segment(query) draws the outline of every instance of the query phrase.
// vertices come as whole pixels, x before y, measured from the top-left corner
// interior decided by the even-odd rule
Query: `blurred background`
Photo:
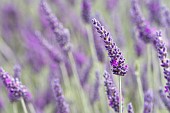
[[[126,60],[129,68],[127,74],[122,79],[123,112],[127,113],[128,109],[127,105],[131,102],[135,113],[143,112],[144,106],[144,102],[143,101],[145,93],[150,89],[154,95],[152,101],[153,105],[151,113],[169,113],[170,105],[169,106],[169,110],[160,97],[160,89],[164,90],[166,80],[161,78],[163,75],[162,69],[160,68],[159,61],[153,47],[148,44],[143,43],[137,36],[135,26],[131,17],[131,0],[46,0],[45,2],[38,0],[0,0],[0,66],[13,77],[16,73],[19,79],[27,88],[32,96],[29,102],[25,101],[25,105],[29,113],[114,113],[115,111],[109,105],[103,77],[105,70],[112,75],[115,87],[119,88],[119,76],[112,74],[109,59],[103,41],[98,34],[92,24],[92,18],[98,19],[101,23],[109,32],[113,40],[121,51]],[[169,27],[162,26],[158,19],[163,15],[154,16],[160,12],[158,6],[168,8],[170,11],[170,0],[138,0],[142,14],[147,21],[155,28],[162,31],[164,42],[165,40],[169,52],[170,46],[169,39]],[[23,108],[23,103],[18,100],[11,101],[6,87],[4,87],[3,82],[0,82],[0,113],[26,113]],[[60,91],[58,96],[62,95],[62,102],[65,101],[63,105],[68,104],[67,108],[70,111],[58,111],[63,106],[60,106],[55,94],[55,90]],[[59,80],[57,85],[55,84],[54,79]],[[169,99],[166,103],[170,104]],[[150,61],[147,59],[149,55]]]

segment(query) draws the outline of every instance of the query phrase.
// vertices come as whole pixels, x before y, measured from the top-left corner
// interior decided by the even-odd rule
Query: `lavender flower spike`
[[[133,107],[131,102],[130,104],[129,102],[128,107],[128,113],[134,113]]]
[[[107,97],[108,97],[110,107],[111,107],[116,111],[114,112],[119,112],[119,103],[120,101],[119,94],[115,86],[111,77],[109,73],[105,71],[104,76],[105,79],[104,84],[106,88]]]
[[[18,64],[14,66],[14,78],[16,78],[20,79],[21,73],[21,66]]]
[[[56,100],[57,104],[57,113],[69,113],[69,107],[65,100],[63,93],[62,94],[62,89],[59,82],[59,79],[55,79],[53,82],[52,87],[54,96]]]
[[[162,101],[168,110],[170,111],[170,101],[166,96],[162,90],[160,88],[159,93],[160,97]]]
[[[85,23],[90,23],[90,19],[91,9],[91,1],[89,0],[82,0],[82,17]]]
[[[151,113],[152,112],[153,102],[153,93],[149,90],[145,93],[144,98],[144,109],[143,113]]]
[[[165,44],[162,39],[161,32],[157,32],[157,33],[153,42],[154,45],[157,52],[158,57],[161,63],[161,65],[163,69],[165,76],[164,76],[167,81],[165,88],[165,92],[169,93],[168,94],[168,98],[170,98],[170,69],[169,71],[170,63],[170,59],[167,58],[167,47],[166,49]]]
[[[100,23],[100,22],[95,19],[92,20],[92,21],[94,25],[94,26],[99,34],[100,34],[100,36],[104,41],[106,50],[108,51],[108,54],[110,58],[110,63],[112,67],[112,71],[114,75],[115,74],[118,75],[123,76],[127,73],[128,67],[125,63],[125,60],[122,54],[119,49],[116,45],[112,40],[111,36],[109,34]]]
[[[10,101],[16,101],[20,99],[22,97],[26,100],[24,101],[30,102],[32,99],[31,95],[27,88],[23,85],[22,84],[19,80],[18,78],[14,78],[11,76],[1,68],[0,69],[0,78],[8,91],[8,93]]]

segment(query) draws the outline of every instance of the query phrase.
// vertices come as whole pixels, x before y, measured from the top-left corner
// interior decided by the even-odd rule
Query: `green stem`
[[[135,74],[137,78],[138,92],[139,92],[140,100],[141,103],[138,105],[143,105],[144,101],[143,103],[143,96],[142,85],[140,75],[140,60],[142,59],[137,59],[136,64],[135,63],[136,67]]]
[[[23,98],[21,98],[21,102],[24,112],[24,113],[28,113],[25,103]]]
[[[98,61],[96,53],[96,51],[94,43],[94,39],[92,33],[92,29],[90,25],[86,25],[86,32],[87,30],[89,44],[92,57],[94,62],[97,62]]]
[[[13,107],[13,113],[18,113],[17,104],[14,102],[12,103]]]
[[[31,102],[30,104],[29,102],[28,107],[31,113],[36,113],[34,106],[33,106]]]
[[[122,89],[121,84],[121,76],[119,76],[119,91],[120,103],[120,113],[123,113],[123,107],[122,96],[122,92],[121,89],[122,91],[121,87]]]

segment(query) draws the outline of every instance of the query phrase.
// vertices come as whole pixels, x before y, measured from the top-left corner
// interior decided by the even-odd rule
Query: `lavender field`
[[[170,22],[170,0],[0,0],[0,113],[170,113]]]

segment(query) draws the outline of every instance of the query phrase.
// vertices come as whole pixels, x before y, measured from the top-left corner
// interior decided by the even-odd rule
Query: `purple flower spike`
[[[158,57],[160,61],[161,65],[163,69],[163,71],[165,75],[166,76],[164,76],[167,81],[165,88],[165,92],[168,93],[168,98],[170,98],[170,69],[169,71],[170,63],[170,59],[167,58],[167,48],[165,47],[165,43],[163,42],[161,32],[157,32],[157,33],[153,42],[153,44],[157,52]]]
[[[128,107],[128,113],[134,113],[133,107],[131,102],[130,104],[129,102]]]
[[[144,98],[144,109],[143,113],[151,113],[152,112],[153,102],[153,93],[149,90],[145,93]]]
[[[47,19],[53,32],[55,35],[57,41],[59,45],[62,49],[66,51],[70,50],[70,46],[71,48],[69,41],[70,43],[70,33],[68,29],[64,28],[63,24],[60,22],[59,21],[57,18],[52,12],[50,8],[46,2],[45,0],[42,0],[40,5],[42,10],[42,14],[43,12],[46,17],[47,15]]]
[[[104,41],[106,50],[108,51],[108,54],[110,58],[110,63],[112,67],[112,71],[114,75],[115,74],[118,75],[123,76],[127,73],[128,67],[125,63],[125,60],[122,54],[119,49],[116,45],[112,40],[112,39],[109,34],[100,23],[100,22],[95,19],[91,20],[93,21],[94,26],[99,34],[100,34],[100,36]]]
[[[107,97],[108,97],[110,107],[111,107],[116,111],[114,112],[119,112],[119,103],[120,101],[119,94],[114,84],[112,78],[111,80],[111,75],[107,72],[105,70],[104,77],[105,79],[104,84],[106,88]]]
[[[11,76],[1,68],[0,69],[0,78],[3,82],[3,83],[5,86],[7,88],[10,101],[11,101],[13,102],[18,100],[22,97],[26,100],[24,101],[30,102],[32,99],[31,95],[27,88],[23,85],[22,84],[19,80],[18,78],[14,78]]]
[[[82,0],[82,17],[85,23],[90,23],[90,19],[91,15],[90,17],[91,11],[91,4],[90,0]]]
[[[162,101],[168,110],[170,111],[170,101],[166,96],[162,90],[159,90],[159,94]]]
[[[53,82],[52,87],[54,96],[56,100],[57,104],[57,113],[69,113],[69,107],[65,100],[62,90],[61,85],[60,87],[59,79],[55,79]]]
[[[16,78],[20,79],[21,73],[21,66],[18,64],[14,66],[14,78]]]
[[[153,28],[151,28],[149,23],[145,20],[141,13],[138,2],[135,0],[131,0],[131,13],[132,19],[135,24],[138,31],[138,35],[140,39],[141,39],[146,43],[148,43],[152,41],[154,36],[154,32],[155,33]]]

